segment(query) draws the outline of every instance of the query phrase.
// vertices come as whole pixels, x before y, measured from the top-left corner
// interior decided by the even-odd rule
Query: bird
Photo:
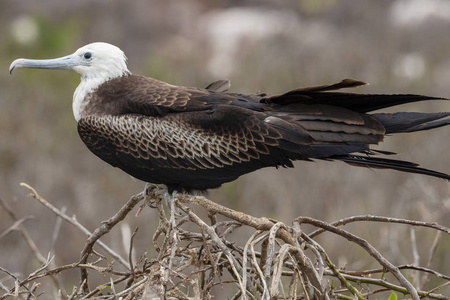
[[[363,86],[365,82],[348,78],[333,84],[294,89],[282,94],[271,96],[262,93],[246,94],[228,92],[229,81],[225,80],[214,82],[205,88],[177,86],[155,79],[133,74],[128,70],[126,56],[120,48],[104,42],[95,42],[82,47],[70,55],[59,58],[42,60],[18,59],[9,66],[10,73],[19,68],[31,68],[73,70],[81,75],[81,80],[73,96],[73,111],[80,137],[90,151],[104,161],[147,183],[166,185],[168,193],[205,191],[235,180],[242,175],[267,167],[293,167],[293,161],[341,161],[354,166],[388,169],[427,175],[450,180],[450,175],[421,167],[416,163],[390,158],[393,152],[374,149],[387,135],[427,130],[450,125],[450,112],[425,113],[419,112],[400,112],[391,113],[373,112],[381,109],[419,101],[447,100],[443,98],[409,94],[363,94],[344,92],[339,90]]]

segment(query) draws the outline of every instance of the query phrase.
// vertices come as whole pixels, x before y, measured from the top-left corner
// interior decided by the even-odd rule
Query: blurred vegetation
[[[87,150],[78,137],[71,109],[72,94],[79,81],[78,74],[62,71],[20,70],[9,76],[7,67],[16,57],[47,58],[63,56],[90,42],[103,41],[117,45],[128,55],[130,71],[180,85],[205,87],[211,81],[224,78],[231,79],[233,92],[253,93],[259,91],[275,94],[298,87],[331,83],[348,77],[371,82],[370,86],[360,88],[360,92],[383,93],[413,93],[450,97],[450,17],[421,8],[427,1],[380,0],[304,1],[291,0],[275,1],[235,0],[137,1],[132,4],[122,1],[55,1],[5,0],[0,3],[0,126],[0,197],[11,203],[18,215],[35,215],[25,225],[38,239],[40,249],[54,252],[59,263],[76,261],[85,237],[75,234],[68,244],[58,244],[52,249],[50,235],[56,219],[27,200],[18,182],[26,182],[35,187],[44,197],[57,201],[57,207],[66,206],[69,215],[76,214],[80,222],[94,228],[118,209],[125,200],[143,188],[144,184],[102,162]],[[244,176],[236,182],[210,192],[209,199],[258,216],[267,216],[287,221],[303,214],[330,222],[351,215],[370,214],[428,221],[450,226],[450,186],[441,180],[391,171],[358,169],[343,164],[322,162],[308,163],[295,163],[296,169],[268,169]],[[416,161],[425,167],[450,173],[448,127],[428,132],[388,138],[379,148],[402,153],[400,159]],[[376,227],[348,227],[360,236],[365,236],[394,263],[411,263],[409,230],[401,226],[380,227],[378,223]],[[21,240],[11,234],[0,242],[0,267],[26,273],[36,268],[36,263]],[[360,253],[338,248],[342,241],[326,237],[321,245],[335,248],[332,259],[343,263],[358,262],[348,267],[355,269],[369,260]],[[149,237],[156,227],[155,212],[149,209],[139,217],[126,220],[132,228],[140,226],[140,237]],[[438,271],[448,274],[450,262],[448,238],[439,245],[433,267]],[[450,111],[450,104],[444,100],[431,103],[403,106],[405,110]],[[417,230],[420,251],[426,251],[433,239],[426,230]],[[0,232],[12,222],[0,208]],[[151,247],[147,238],[135,239],[135,248]],[[433,0],[434,6],[443,11],[450,10],[446,1]],[[75,233],[71,228],[63,225],[61,237]],[[110,238],[120,240],[121,232],[112,232]]]

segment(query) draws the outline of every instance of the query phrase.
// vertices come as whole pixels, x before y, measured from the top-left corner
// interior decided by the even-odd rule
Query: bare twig
[[[136,228],[131,236],[129,249],[129,253],[128,258],[129,258],[130,268],[132,276],[132,281],[134,281],[135,277],[135,271],[134,273],[135,268],[132,257],[133,257],[132,253],[133,249],[133,244],[134,238],[138,230],[138,228]]]
[[[212,227],[209,226],[205,223],[187,207],[178,202],[177,206],[186,213],[188,214],[192,221],[196,224],[203,230],[208,233],[211,238],[218,246],[222,250],[229,261],[231,266],[238,281],[245,300],[246,298],[246,290],[240,277],[241,269],[240,265],[223,242],[220,239],[215,232]],[[251,291],[252,286],[249,286]],[[175,202],[175,199],[171,200]]]
[[[195,204],[203,207],[209,211],[215,212],[232,219],[259,230],[269,230],[273,227],[274,223],[266,218],[256,218],[246,214],[239,212],[233,210],[215,203],[201,196],[187,196],[183,197],[178,193],[177,198],[182,202]],[[304,272],[315,289],[316,297],[320,298],[327,297],[324,291],[317,274],[310,260],[300,251],[296,251],[294,254],[300,266],[300,269]],[[300,249],[299,245],[296,239],[293,238],[290,233],[283,229],[280,229],[277,233],[277,237],[282,239],[285,242]]]
[[[0,239],[4,238],[5,237],[9,234],[14,231],[20,230],[19,228],[22,224],[23,223],[28,220],[33,219],[33,217],[31,216],[26,216],[18,220],[6,230],[2,233],[0,235]]]
[[[411,244],[412,246],[412,252],[414,261],[414,265],[418,266],[419,264],[420,266],[420,258],[419,253],[417,247],[417,243],[414,229],[412,226],[410,229]],[[416,270],[414,278],[415,278],[415,285],[417,289],[420,289],[421,285],[420,278],[420,272],[417,270]]]
[[[53,233],[52,234],[51,247],[53,253],[54,246],[58,237],[63,219],[61,218],[57,218],[56,221]],[[66,213],[67,207],[65,207],[65,206],[61,208],[61,213],[64,214]]]
[[[87,236],[92,236],[92,233],[77,221],[75,217],[70,218],[52,205],[43,198],[36,192],[34,188],[22,182],[20,185],[30,190],[31,192],[30,196],[38,201],[51,211],[61,218],[81,231]],[[119,262],[125,267],[128,267],[128,262],[124,259],[109,247],[101,241],[98,241],[97,244],[115,259]]]
[[[427,267],[429,269],[432,263],[433,258],[442,235],[442,232],[440,231],[439,230],[436,234],[435,238],[434,238],[432,246],[430,248],[428,257],[426,265],[426,269]],[[425,273],[422,279],[422,286],[425,286],[429,279],[429,273]]]
[[[364,298],[359,292],[356,288],[353,287],[337,269],[335,265],[332,262],[325,251],[318,243],[313,240],[307,235],[303,233],[302,233],[301,237],[303,238],[315,249],[323,256],[328,266],[333,273],[335,277],[339,279],[343,286],[344,286],[356,297],[361,300],[365,299]]]
[[[419,221],[410,220],[388,217],[377,216],[367,215],[363,215],[359,216],[354,216],[342,219],[329,224],[335,226],[340,226],[345,225],[349,223],[362,221],[379,222],[396,223],[410,225],[415,226],[426,227],[434,229],[450,234],[450,228],[434,223]],[[326,231],[326,230],[322,228],[315,231],[309,234],[310,237],[313,238],[322,233]]]
[[[380,286],[385,288],[384,291],[391,291],[398,292],[403,294],[407,294],[409,293],[407,289],[401,286],[393,284],[389,282],[384,279],[380,279],[368,277],[360,276],[355,276],[346,274],[341,271],[342,276],[347,280],[360,284],[364,283],[365,284],[370,284],[376,286]],[[422,297],[426,296],[433,299],[448,300],[448,297],[441,295],[427,292],[423,291],[418,291],[418,296]],[[325,271],[325,275],[330,276],[334,276],[334,274],[331,270],[329,271]]]
[[[398,269],[403,270],[417,270],[427,274],[431,274],[434,275],[439,278],[450,281],[450,277],[449,275],[445,275],[431,269],[407,264],[409,265],[400,265],[399,264]],[[381,268],[377,269],[376,269],[361,271],[341,271],[346,274],[356,276],[364,276],[378,273],[382,273],[385,272],[385,269]]]
[[[418,300],[420,299],[415,288],[403,275],[396,266],[391,263],[386,259],[371,245],[364,239],[360,238],[355,235],[331,225],[324,222],[320,221],[307,217],[299,217],[294,221],[301,223],[306,223],[311,224],[315,226],[320,227],[343,237],[350,241],[355,242],[368,252],[368,254],[375,258],[381,265],[391,272],[408,291],[414,300]]]
[[[98,228],[91,234],[87,240],[85,245],[80,255],[82,257],[80,261],[81,264],[86,264],[89,254],[92,253],[93,247],[97,240],[101,237],[106,234],[119,222],[124,219],[127,214],[141,201],[144,199],[143,191],[139,194],[132,196],[122,208],[112,217],[103,223],[103,225]],[[81,266],[81,277],[82,281],[87,280],[87,272],[85,268]],[[87,285],[86,283],[85,291],[88,291]]]
[[[22,220],[28,217],[25,217],[19,220],[14,212],[7,204],[4,200],[0,198],[0,204],[3,208],[8,214],[12,220],[16,221],[14,228],[19,231],[22,236],[36,258],[41,264],[45,264],[46,259],[43,255],[39,250],[28,232],[22,224],[17,224]],[[57,290],[62,290],[63,285],[60,279],[52,275],[51,278]],[[56,265],[51,265],[52,267],[56,267]],[[31,216],[28,218],[33,218]]]

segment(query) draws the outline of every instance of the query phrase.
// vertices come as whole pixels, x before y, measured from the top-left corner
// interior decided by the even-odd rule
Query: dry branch
[[[434,241],[426,267],[407,265],[395,266],[366,240],[338,227],[350,222],[363,221],[403,223],[412,226],[421,226],[449,234],[449,229],[436,224],[407,220],[369,216],[357,216],[329,224],[312,218],[300,217],[295,220],[292,226],[265,218],[258,218],[227,208],[200,196],[175,195],[167,209],[161,203],[161,194],[153,189],[144,203],[151,201],[157,212],[159,223],[152,240],[157,255],[151,259],[134,247],[134,240],[138,238],[137,228],[131,236],[127,261],[98,240],[109,233],[147,195],[141,193],[134,196],[112,217],[89,235],[82,252],[80,261],[58,267],[49,268],[53,258],[49,256],[37,270],[24,278],[0,267],[0,271],[8,275],[13,283],[9,286],[2,283],[3,294],[0,299],[37,299],[40,286],[38,281],[68,270],[82,270],[81,284],[65,296],[63,291],[57,292],[62,299],[167,299],[210,299],[223,290],[229,290],[234,296],[230,299],[331,299],[363,299],[371,295],[386,291],[408,294],[414,299],[425,297],[436,299],[448,299],[446,295],[438,294],[450,284],[450,276],[430,269],[431,260],[441,236]],[[333,263],[325,249],[313,237],[325,231],[342,237],[357,244],[381,265],[379,269],[349,271],[341,269]],[[417,272],[419,276],[429,275],[428,280],[439,278],[442,282],[427,291],[415,289],[400,271]],[[47,207],[63,220],[73,225],[86,235],[88,231],[75,220],[56,208],[39,196],[33,188],[22,184],[32,191],[32,197]],[[254,231],[244,243],[240,244],[230,239],[231,233],[239,231],[242,227],[251,227]],[[306,235],[301,228],[305,223],[321,228],[312,234]],[[106,275],[106,281],[100,284],[87,275],[92,272]],[[23,226],[23,219],[14,218],[14,223],[6,232]],[[119,258],[124,271],[117,271],[110,260]],[[390,271],[396,278],[396,282],[378,276]],[[195,211],[206,209],[208,221],[202,219]],[[94,252],[94,245],[99,245],[106,255]],[[334,287],[326,278],[340,282],[341,287]],[[101,258],[90,263],[93,253]],[[135,253],[139,258],[134,263],[131,253]],[[217,214],[229,219],[218,221]]]

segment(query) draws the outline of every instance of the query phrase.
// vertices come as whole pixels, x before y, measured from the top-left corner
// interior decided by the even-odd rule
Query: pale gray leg
[[[170,208],[170,201],[175,197],[178,192],[175,190],[171,193],[173,194],[169,194],[168,190],[166,189],[162,195],[165,201],[166,206]]]

